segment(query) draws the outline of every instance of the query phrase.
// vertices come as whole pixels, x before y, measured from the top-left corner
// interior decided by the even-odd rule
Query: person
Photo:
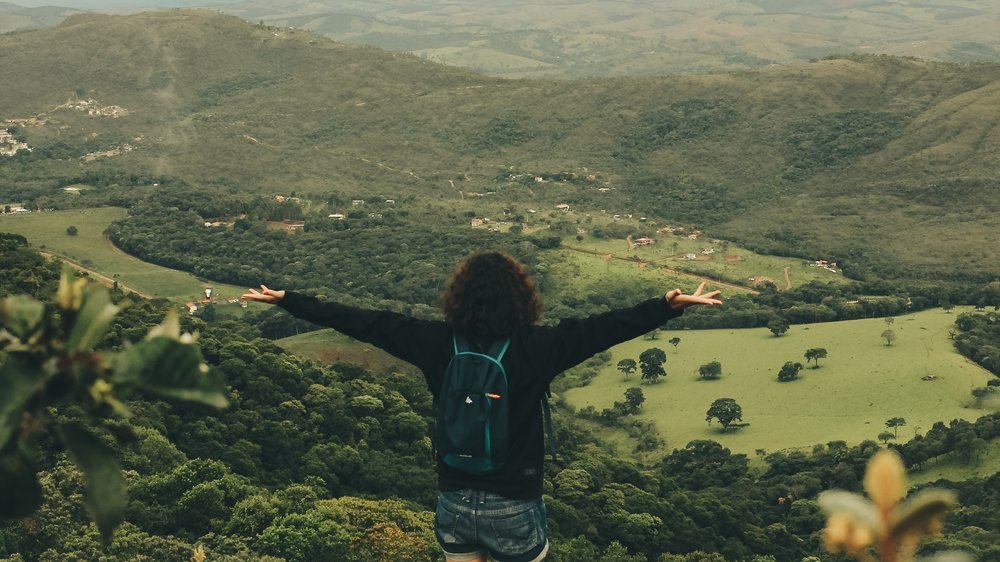
[[[457,335],[484,349],[499,339],[510,339],[501,361],[507,376],[509,397],[509,434],[518,438],[511,440],[508,460],[498,471],[488,474],[473,474],[450,467],[438,459],[439,496],[435,517],[435,534],[448,562],[532,562],[544,559],[548,549],[545,506],[542,500],[544,444],[541,400],[554,376],[601,351],[656,329],[691,305],[722,305],[718,290],[703,294],[705,282],[689,295],[677,288],[631,307],[582,318],[565,319],[553,326],[537,325],[542,305],[531,277],[516,259],[496,251],[474,254],[458,265],[443,293],[444,321],[418,319],[389,311],[367,310],[284,290],[272,290],[264,285],[242,296],[246,300],[275,304],[297,317],[335,329],[358,340],[367,342],[420,369],[435,399],[441,387],[445,370],[456,350],[452,335]]]

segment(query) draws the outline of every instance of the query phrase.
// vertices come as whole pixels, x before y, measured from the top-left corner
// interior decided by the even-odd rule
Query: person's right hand
[[[260,285],[261,292],[251,288],[248,293],[243,294],[241,297],[242,300],[247,300],[261,302],[271,304],[276,304],[284,298],[285,290],[270,290],[264,284]]]

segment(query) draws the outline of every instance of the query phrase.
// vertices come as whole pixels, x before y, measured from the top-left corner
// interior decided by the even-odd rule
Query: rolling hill
[[[445,200],[472,207],[465,194],[490,194],[499,201],[539,205],[566,202],[589,212],[640,213],[665,221],[686,222],[761,250],[808,257],[832,257],[847,265],[847,273],[893,279],[985,283],[1000,274],[1000,234],[995,227],[1000,198],[996,182],[1000,135],[996,127],[1000,65],[952,64],[879,56],[840,57],[726,74],[575,80],[503,80],[436,64],[413,56],[337,43],[309,32],[253,24],[209,10],[174,10],[125,16],[77,15],[52,29],[0,36],[0,74],[15,77],[0,84],[0,120],[39,118],[15,128],[36,152],[1,161],[0,190],[58,206],[60,187],[83,174],[158,174],[192,186],[258,193],[288,192]]]
[[[5,2],[0,2],[0,34],[12,32],[50,27],[58,24],[72,14],[81,13],[80,9],[51,6],[28,8]]]
[[[941,0],[933,2],[874,0],[803,2],[788,0],[751,0],[643,2],[614,0],[586,0],[554,2],[460,0],[446,3],[399,0],[375,3],[344,0],[248,0],[222,8],[251,21],[310,29],[337,40],[410,52],[431,60],[472,68],[494,76],[578,78],[592,76],[651,75],[745,69],[801,61],[836,53],[891,54],[954,62],[1000,60],[995,40],[999,13],[996,5],[982,0],[968,1]]]

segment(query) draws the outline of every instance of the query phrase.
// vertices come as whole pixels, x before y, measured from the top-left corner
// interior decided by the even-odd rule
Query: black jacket
[[[680,315],[663,297],[646,300],[630,309],[615,310],[581,319],[565,319],[555,326],[526,326],[515,331],[502,363],[508,376],[510,402],[509,417],[511,441],[511,459],[499,472],[488,475],[471,475],[438,463],[439,485],[442,490],[474,489],[496,493],[512,498],[530,499],[540,497],[542,490],[542,466],[544,455],[541,398],[553,378],[563,371],[612,346],[639,336]],[[421,320],[393,312],[367,310],[331,302],[288,291],[279,305],[297,317],[338,330],[344,334],[376,346],[421,369],[433,395],[437,398],[446,366],[453,355],[452,330],[444,321]]]

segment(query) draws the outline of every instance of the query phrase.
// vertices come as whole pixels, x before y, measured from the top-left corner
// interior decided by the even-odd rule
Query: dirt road
[[[86,272],[97,281],[108,287],[113,287],[115,283],[114,279],[95,270],[87,267],[67,257],[47,251],[41,251],[38,253],[47,258],[56,259],[63,262],[80,271]],[[153,296],[139,291],[125,285],[119,281],[117,286],[126,293],[131,293],[147,299],[153,299]]]

